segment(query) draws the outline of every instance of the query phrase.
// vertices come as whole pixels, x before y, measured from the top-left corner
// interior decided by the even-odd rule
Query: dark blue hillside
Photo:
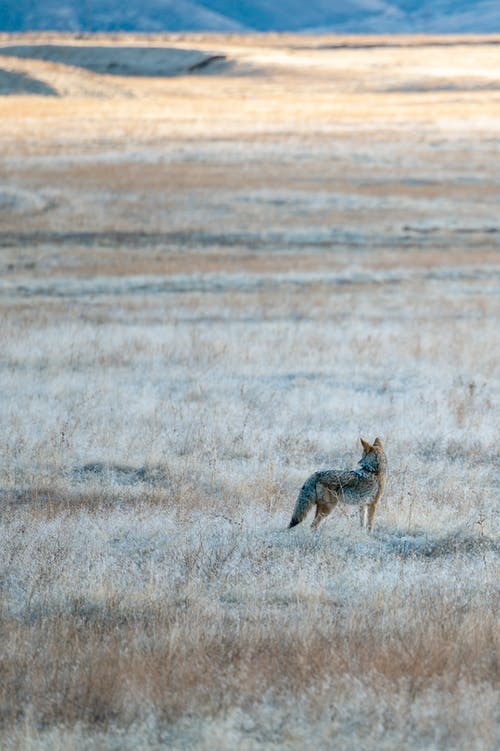
[[[8,32],[37,30],[158,32],[167,31],[311,31],[359,33],[500,33],[500,2],[496,0],[310,0],[284,0],[278,3],[274,0],[131,0],[121,3],[110,0],[1,0],[0,5],[0,31]]]

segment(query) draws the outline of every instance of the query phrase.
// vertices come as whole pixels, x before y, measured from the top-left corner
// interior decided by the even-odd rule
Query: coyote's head
[[[379,473],[380,472],[384,473],[386,469],[386,457],[381,440],[378,436],[372,444],[360,438],[363,449],[363,454],[359,463],[361,467],[371,472]]]

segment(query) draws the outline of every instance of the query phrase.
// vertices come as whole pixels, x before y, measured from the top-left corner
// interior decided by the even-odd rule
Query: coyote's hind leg
[[[338,502],[338,497],[337,497],[331,493],[326,492],[323,498],[328,502],[316,503],[316,514],[311,526],[315,531],[324,520],[334,509]]]
[[[315,517],[311,525],[312,530],[317,530],[326,517],[328,516],[332,509],[329,506],[323,505],[320,506],[319,503],[316,507],[316,512]]]

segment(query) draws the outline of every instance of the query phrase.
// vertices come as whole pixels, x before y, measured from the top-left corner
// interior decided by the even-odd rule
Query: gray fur
[[[313,523],[315,529],[339,502],[361,506],[362,513],[361,518],[362,526],[367,526],[370,530],[376,505],[384,491],[386,478],[386,460],[381,441],[377,438],[372,445],[362,441],[364,450],[363,455],[357,468],[353,470],[324,470],[313,473],[306,481],[300,490],[289,527],[295,526],[303,520],[312,506],[316,504],[316,517]]]

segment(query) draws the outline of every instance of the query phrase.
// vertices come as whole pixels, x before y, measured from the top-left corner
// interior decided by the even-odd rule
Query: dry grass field
[[[0,36],[0,567],[0,747],[4,750],[132,749],[380,751],[437,749],[488,751],[498,748],[499,357],[500,53],[499,38],[354,38],[278,36],[12,37]],[[317,535],[306,524],[286,530],[300,484],[316,468],[354,466],[360,456],[359,437],[384,437],[390,477],[371,537],[359,528],[356,510],[339,507]]]

